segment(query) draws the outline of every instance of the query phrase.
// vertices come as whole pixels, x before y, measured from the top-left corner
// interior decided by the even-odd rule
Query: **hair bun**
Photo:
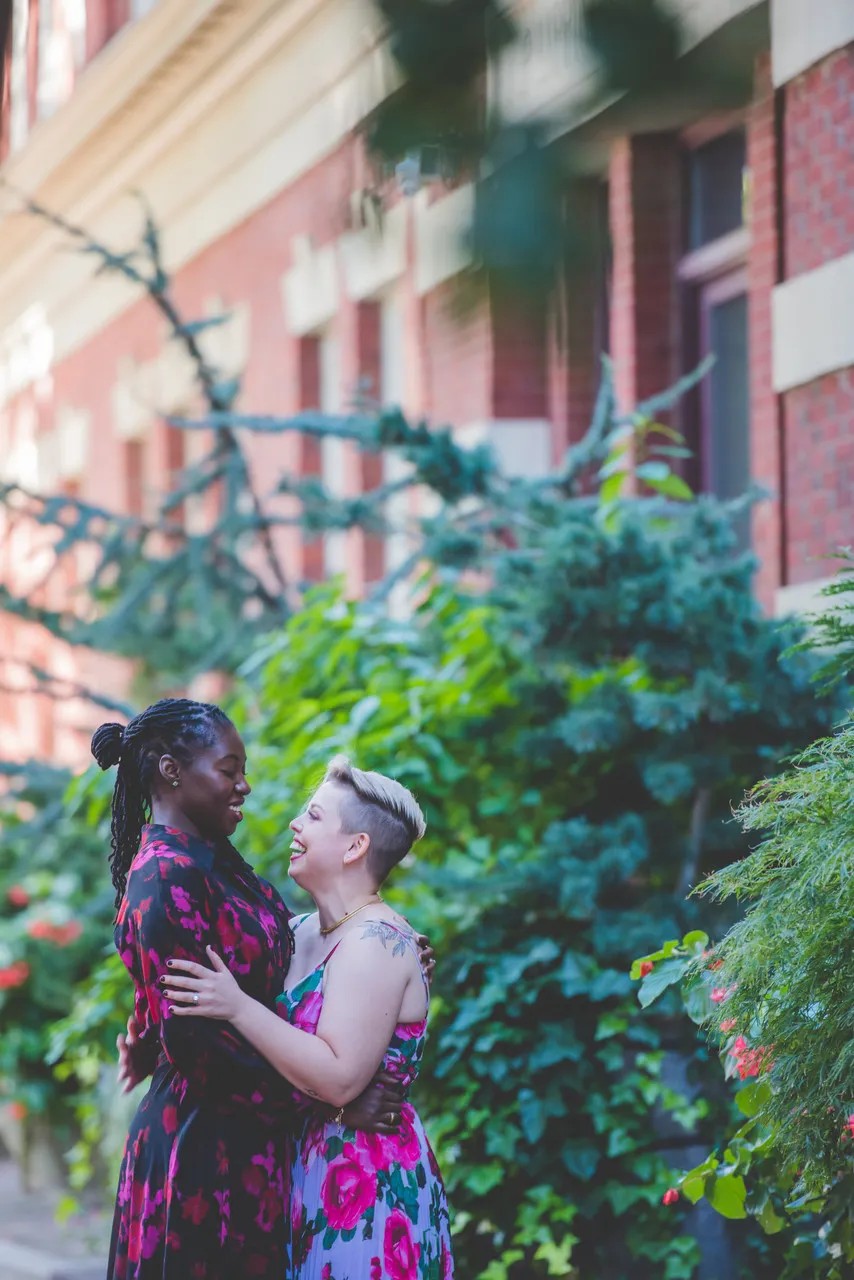
[[[107,722],[98,727],[91,740],[91,752],[100,768],[105,770],[117,764],[120,759],[124,734],[124,726],[114,722]]]

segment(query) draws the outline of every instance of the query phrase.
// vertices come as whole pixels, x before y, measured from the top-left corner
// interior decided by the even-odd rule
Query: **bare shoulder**
[[[366,918],[353,922],[342,942],[348,954],[353,958],[360,953],[366,959],[371,955],[378,961],[384,958],[412,956],[415,934],[406,920],[382,904]]]
[[[407,939],[413,939],[414,935],[407,925],[405,929],[384,919],[363,920],[359,930],[361,940],[375,939],[384,949],[389,950],[395,955],[403,955],[411,950]]]

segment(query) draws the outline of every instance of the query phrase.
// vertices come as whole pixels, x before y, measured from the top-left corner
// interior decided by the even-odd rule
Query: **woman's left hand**
[[[173,972],[163,977],[161,981],[164,985],[164,996],[170,1005],[170,1012],[177,1016],[199,1016],[213,1019],[230,1021],[234,1019],[245,996],[229,969],[211,947],[207,946],[206,951],[213,967],[209,969],[192,961],[180,959],[167,960],[167,964]]]
[[[415,939],[418,951],[419,959],[424,974],[428,984],[432,984],[436,962],[434,950],[430,942],[429,937],[423,934],[415,933]]]

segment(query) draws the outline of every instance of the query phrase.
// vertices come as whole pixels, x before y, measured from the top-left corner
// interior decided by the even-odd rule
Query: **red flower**
[[[20,1101],[14,1101],[8,1104],[8,1112],[11,1119],[20,1123],[26,1118],[28,1111],[26,1104]]]
[[[639,969],[640,977],[643,978],[653,971],[654,967],[654,962],[647,960],[641,962]]]
[[[371,1259],[370,1266],[370,1280],[382,1280],[382,1270],[379,1257],[376,1256]]]
[[[0,990],[13,989],[22,986],[30,976],[30,967],[25,961],[16,961],[8,967],[0,969]]]
[[[730,1053],[739,1075],[740,1079],[744,1080],[751,1076],[758,1076],[763,1070],[767,1070],[772,1064],[769,1047],[764,1046],[750,1047],[745,1037],[740,1035],[733,1042]]]
[[[719,1004],[726,1000],[729,994],[729,989],[727,988],[716,987],[711,991],[710,998],[713,1003]]]
[[[57,925],[45,920],[35,920],[28,927],[27,932],[33,939],[50,942],[59,947],[64,947],[77,940],[82,935],[82,927],[78,921],[71,921],[64,925]]]
[[[330,1262],[327,1262],[324,1266],[321,1275],[321,1280],[332,1280],[332,1267]]]
[[[19,908],[23,908],[29,905],[30,898],[26,890],[21,885],[14,885],[9,888],[7,892],[7,899],[12,906]]]
[[[854,1113],[850,1114],[845,1122],[845,1126],[853,1138],[854,1136]]]
[[[719,958],[710,961],[706,967],[709,970],[716,971],[722,968],[724,963],[723,959]]]
[[[720,1029],[724,1033],[734,1030],[737,1024],[737,1020],[734,1018],[723,1019],[720,1025]]]
[[[346,1143],[342,1153],[329,1164],[321,1190],[322,1205],[327,1217],[329,1227],[335,1230],[349,1230],[355,1227],[365,1210],[376,1201],[377,1181],[375,1172],[366,1165],[352,1143]]]
[[[418,1264],[421,1248],[413,1241],[409,1219],[401,1209],[394,1209],[386,1222],[384,1238],[384,1261],[390,1280],[417,1280]]]
[[[674,1204],[679,1200],[679,1191],[675,1188],[669,1188],[664,1194],[662,1198],[662,1203],[667,1206]]]

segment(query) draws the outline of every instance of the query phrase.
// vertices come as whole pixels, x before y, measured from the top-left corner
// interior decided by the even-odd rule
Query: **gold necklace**
[[[375,898],[352,910],[332,925],[325,928],[321,927],[319,931],[322,936],[326,936],[337,929],[360,911],[375,901],[380,903],[384,901],[379,894],[375,894]]]

